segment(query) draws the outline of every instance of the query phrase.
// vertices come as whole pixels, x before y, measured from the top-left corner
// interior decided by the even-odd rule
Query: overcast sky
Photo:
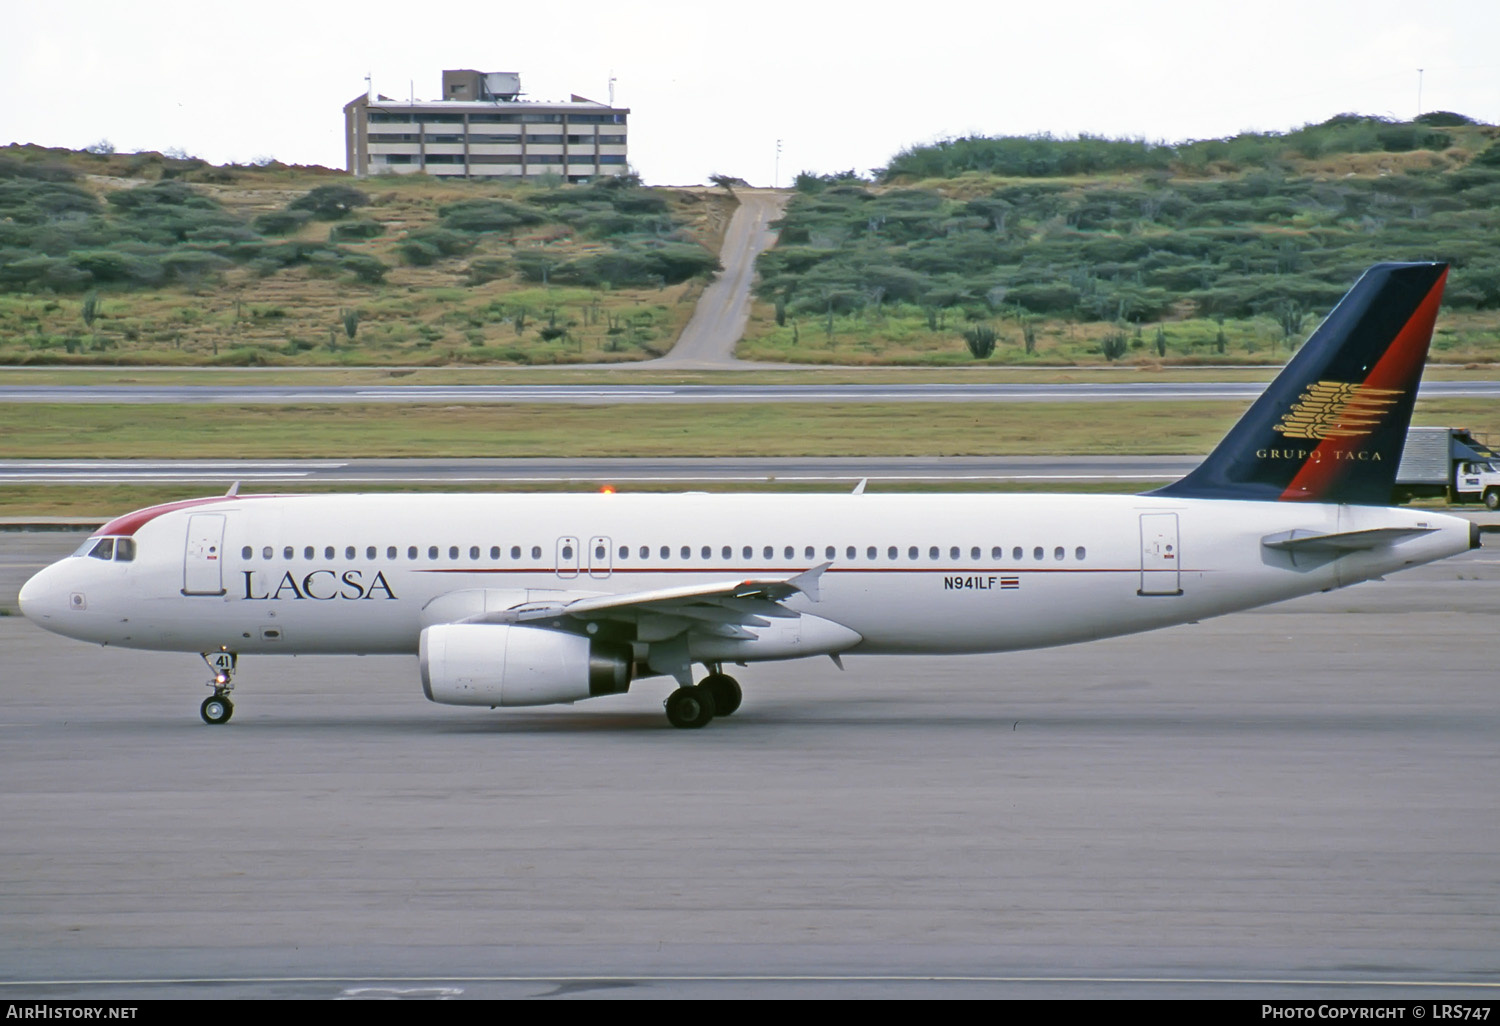
[[[1347,111],[1409,118],[1421,110],[1445,109],[1500,123],[1500,0],[1263,0],[1229,3],[1207,0],[938,3],[771,1],[757,4],[556,2],[441,4],[368,0],[362,3],[72,0],[63,5],[0,0],[0,140],[77,148],[107,138],[121,151],[176,148],[218,163],[262,158],[343,168],[342,105],[365,90],[367,73],[379,92],[398,98],[436,99],[445,67],[518,72],[528,99],[565,100],[572,93],[607,101],[613,74],[616,103],[631,108],[630,163],[651,184],[692,184],[721,172],[766,185],[778,174],[783,186],[797,170],[867,172],[906,146],[964,134],[1093,133],[1173,141],[1293,127]]]

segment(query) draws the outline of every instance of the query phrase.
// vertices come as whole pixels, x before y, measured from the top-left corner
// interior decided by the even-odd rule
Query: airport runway
[[[1178,401],[1251,400],[1264,390],[1264,382],[1105,382],[1046,384],[1010,383],[967,383],[827,385],[739,384],[435,385],[149,385],[0,385],[0,402],[169,404],[414,403],[555,403],[575,404],[857,402]],[[1500,381],[1423,381],[1420,392],[1422,398],[1500,397]]]
[[[0,615],[0,998],[62,997],[1121,997],[1494,999],[1500,984],[1500,697],[1495,688],[1494,629],[1500,610],[1500,553],[1489,549],[1344,591],[1135,638],[1005,657],[847,659],[845,674],[823,660],[745,668],[743,712],[691,733],[664,724],[661,681],[571,708],[490,712],[434,706],[421,697],[413,658],[249,659],[242,665],[233,724],[208,728],[196,716],[206,675],[196,657],[92,649]],[[11,611],[25,575],[76,546],[79,535],[0,533],[0,610]]]
[[[1056,482],[1101,481],[1168,481],[1181,477],[1201,462],[1202,456],[1157,456],[1153,457],[675,458],[360,459],[356,460],[0,460],[0,484],[189,483],[206,488],[226,487],[229,482],[325,484],[438,484],[596,482],[605,483],[794,482],[921,481],[954,483],[964,481]]]

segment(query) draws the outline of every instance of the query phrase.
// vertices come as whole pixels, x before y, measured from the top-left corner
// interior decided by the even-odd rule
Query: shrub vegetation
[[[1225,318],[1230,337],[1262,336],[1265,347],[1296,344],[1304,329],[1314,325],[1368,265],[1385,260],[1448,260],[1453,266],[1445,305],[1452,311],[1500,311],[1500,144],[1489,126],[1474,126],[1459,114],[1435,115],[1413,123],[1345,114],[1289,133],[1255,135],[1174,145],[1102,138],[963,138],[904,150],[870,181],[851,172],[823,177],[803,173],[781,224],[779,245],[760,256],[758,295],[777,310],[776,327],[761,318],[755,332],[767,342],[749,354],[807,360],[829,359],[794,323],[820,317],[829,349],[845,335],[859,340],[832,358],[859,362],[881,359],[889,343],[904,357],[918,356],[909,343],[924,322],[930,337],[922,345],[952,350],[953,334],[939,335],[944,323],[1010,317],[1025,329],[1004,333],[994,358],[1011,360],[1033,355],[1037,335],[1030,318],[1053,326],[1041,335],[1070,335],[1078,340],[1067,358],[1127,357],[1113,334],[1142,323],[1215,318],[1215,332],[1176,332],[1136,348],[1144,358],[1225,352]],[[805,358],[787,340],[807,337]]]
[[[101,146],[83,153],[14,145],[0,148],[0,362],[431,363],[492,361],[541,362],[632,359],[664,351],[690,311],[698,280],[718,267],[701,240],[735,201],[647,188],[632,176],[580,185],[551,181],[507,184],[410,176],[350,181],[340,173],[274,164],[216,168],[184,155],[122,154]],[[342,321],[345,327],[329,345],[329,327]]]

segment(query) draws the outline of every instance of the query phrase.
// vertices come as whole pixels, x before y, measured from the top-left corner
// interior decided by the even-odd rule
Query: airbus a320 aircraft
[[[217,496],[155,506],[114,519],[69,557],[38,572],[19,593],[23,614],[50,631],[103,645],[201,653],[215,672],[200,713],[207,723],[225,724],[239,654],[415,654],[425,695],[435,702],[495,707],[564,703],[626,691],[638,678],[666,675],[679,683],[664,703],[670,724],[693,729],[738,709],[742,691],[724,664],[848,654],[981,653],[1059,645],[1178,624],[1355,583],[1477,547],[1478,531],[1462,519],[1423,510],[1387,508],[1446,275],[1444,263],[1381,264],[1368,270],[1203,464],[1179,482],[1144,495],[433,495]],[[693,685],[694,663],[708,675]]]

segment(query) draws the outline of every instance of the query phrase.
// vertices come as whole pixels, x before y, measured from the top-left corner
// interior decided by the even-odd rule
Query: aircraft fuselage
[[[1471,546],[1468,522],[1428,511],[1308,503],[1175,499],[1154,496],[934,495],[487,495],[222,496],[103,529],[134,541],[130,560],[72,556],[39,573],[21,593],[25,615],[56,633],[106,645],[190,652],[416,654],[422,628],[498,609],[569,601],[580,597],[801,573],[826,562],[816,597],[797,593],[785,608],[847,629],[794,645],[756,644],[738,650],[699,640],[691,658],[751,660],[821,653],[978,653],[1060,645],[1187,622],[1349,584],[1462,552]],[[1286,552],[1264,543],[1283,532],[1343,533],[1384,528],[1414,532],[1388,544],[1350,551]]]

